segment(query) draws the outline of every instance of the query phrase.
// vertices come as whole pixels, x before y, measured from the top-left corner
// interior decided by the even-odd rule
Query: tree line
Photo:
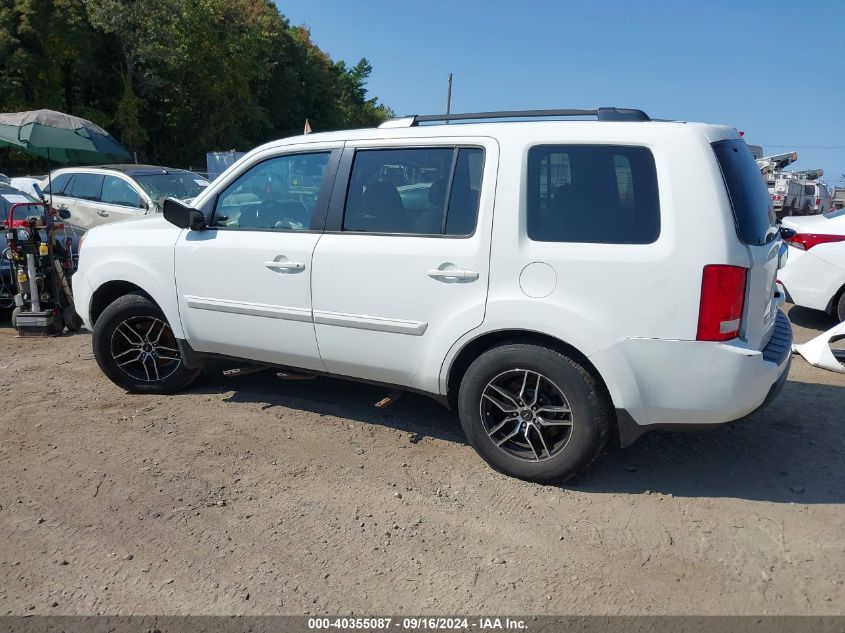
[[[0,0],[0,112],[49,108],[87,118],[108,130],[131,152],[137,152],[139,159],[173,166],[204,165],[206,151],[250,148],[269,140],[301,133],[306,117],[314,131],[372,126],[392,115],[389,109],[367,94],[366,82],[373,68],[365,58],[353,66],[333,60],[312,41],[308,28],[291,25],[271,0]],[[27,158],[9,152],[2,162],[27,165]]]

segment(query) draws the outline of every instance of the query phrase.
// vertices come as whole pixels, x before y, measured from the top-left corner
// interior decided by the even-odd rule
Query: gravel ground
[[[373,408],[385,390],[336,380],[282,381],[272,371],[230,379],[211,369],[187,393],[169,397],[127,395],[103,377],[92,358],[89,334],[19,341],[5,320],[0,337],[0,614],[321,614],[325,613],[718,614],[845,614],[845,376],[815,369],[796,356],[788,383],[773,406],[742,422],[702,434],[661,433],[645,437],[629,449],[608,452],[580,479],[563,487],[545,487],[509,479],[490,470],[465,442],[456,419],[432,400],[407,394],[386,410]],[[833,324],[822,315],[793,307],[797,340],[805,340]]]

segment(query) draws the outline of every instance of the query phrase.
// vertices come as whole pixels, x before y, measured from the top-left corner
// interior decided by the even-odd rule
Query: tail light
[[[771,197],[772,200],[777,201],[781,199],[781,196],[778,194],[773,194]]]
[[[739,335],[745,298],[747,269],[741,267],[726,265],[706,265],[703,270],[699,318],[697,336],[697,341],[726,341],[735,338]]]
[[[810,233],[803,234],[799,233],[785,240],[791,245],[802,250],[809,250],[816,245],[830,243],[841,242],[845,241],[845,235],[816,234]]]
[[[820,198],[817,197],[815,200],[815,205],[818,206],[822,203],[821,202]]]

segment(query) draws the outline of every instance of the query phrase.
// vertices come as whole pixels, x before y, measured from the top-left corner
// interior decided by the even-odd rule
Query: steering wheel
[[[284,228],[296,230],[301,230],[305,228],[299,221],[285,214],[284,204],[275,200],[268,200],[261,203],[258,210],[258,218],[260,226],[266,228]]]

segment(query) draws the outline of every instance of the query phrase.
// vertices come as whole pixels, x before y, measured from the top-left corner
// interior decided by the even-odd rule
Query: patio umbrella
[[[61,163],[88,163],[121,162],[129,158],[129,153],[112,137],[103,129],[90,121],[81,118],[55,111],[43,109],[26,112],[0,114],[0,147],[11,147]]]

